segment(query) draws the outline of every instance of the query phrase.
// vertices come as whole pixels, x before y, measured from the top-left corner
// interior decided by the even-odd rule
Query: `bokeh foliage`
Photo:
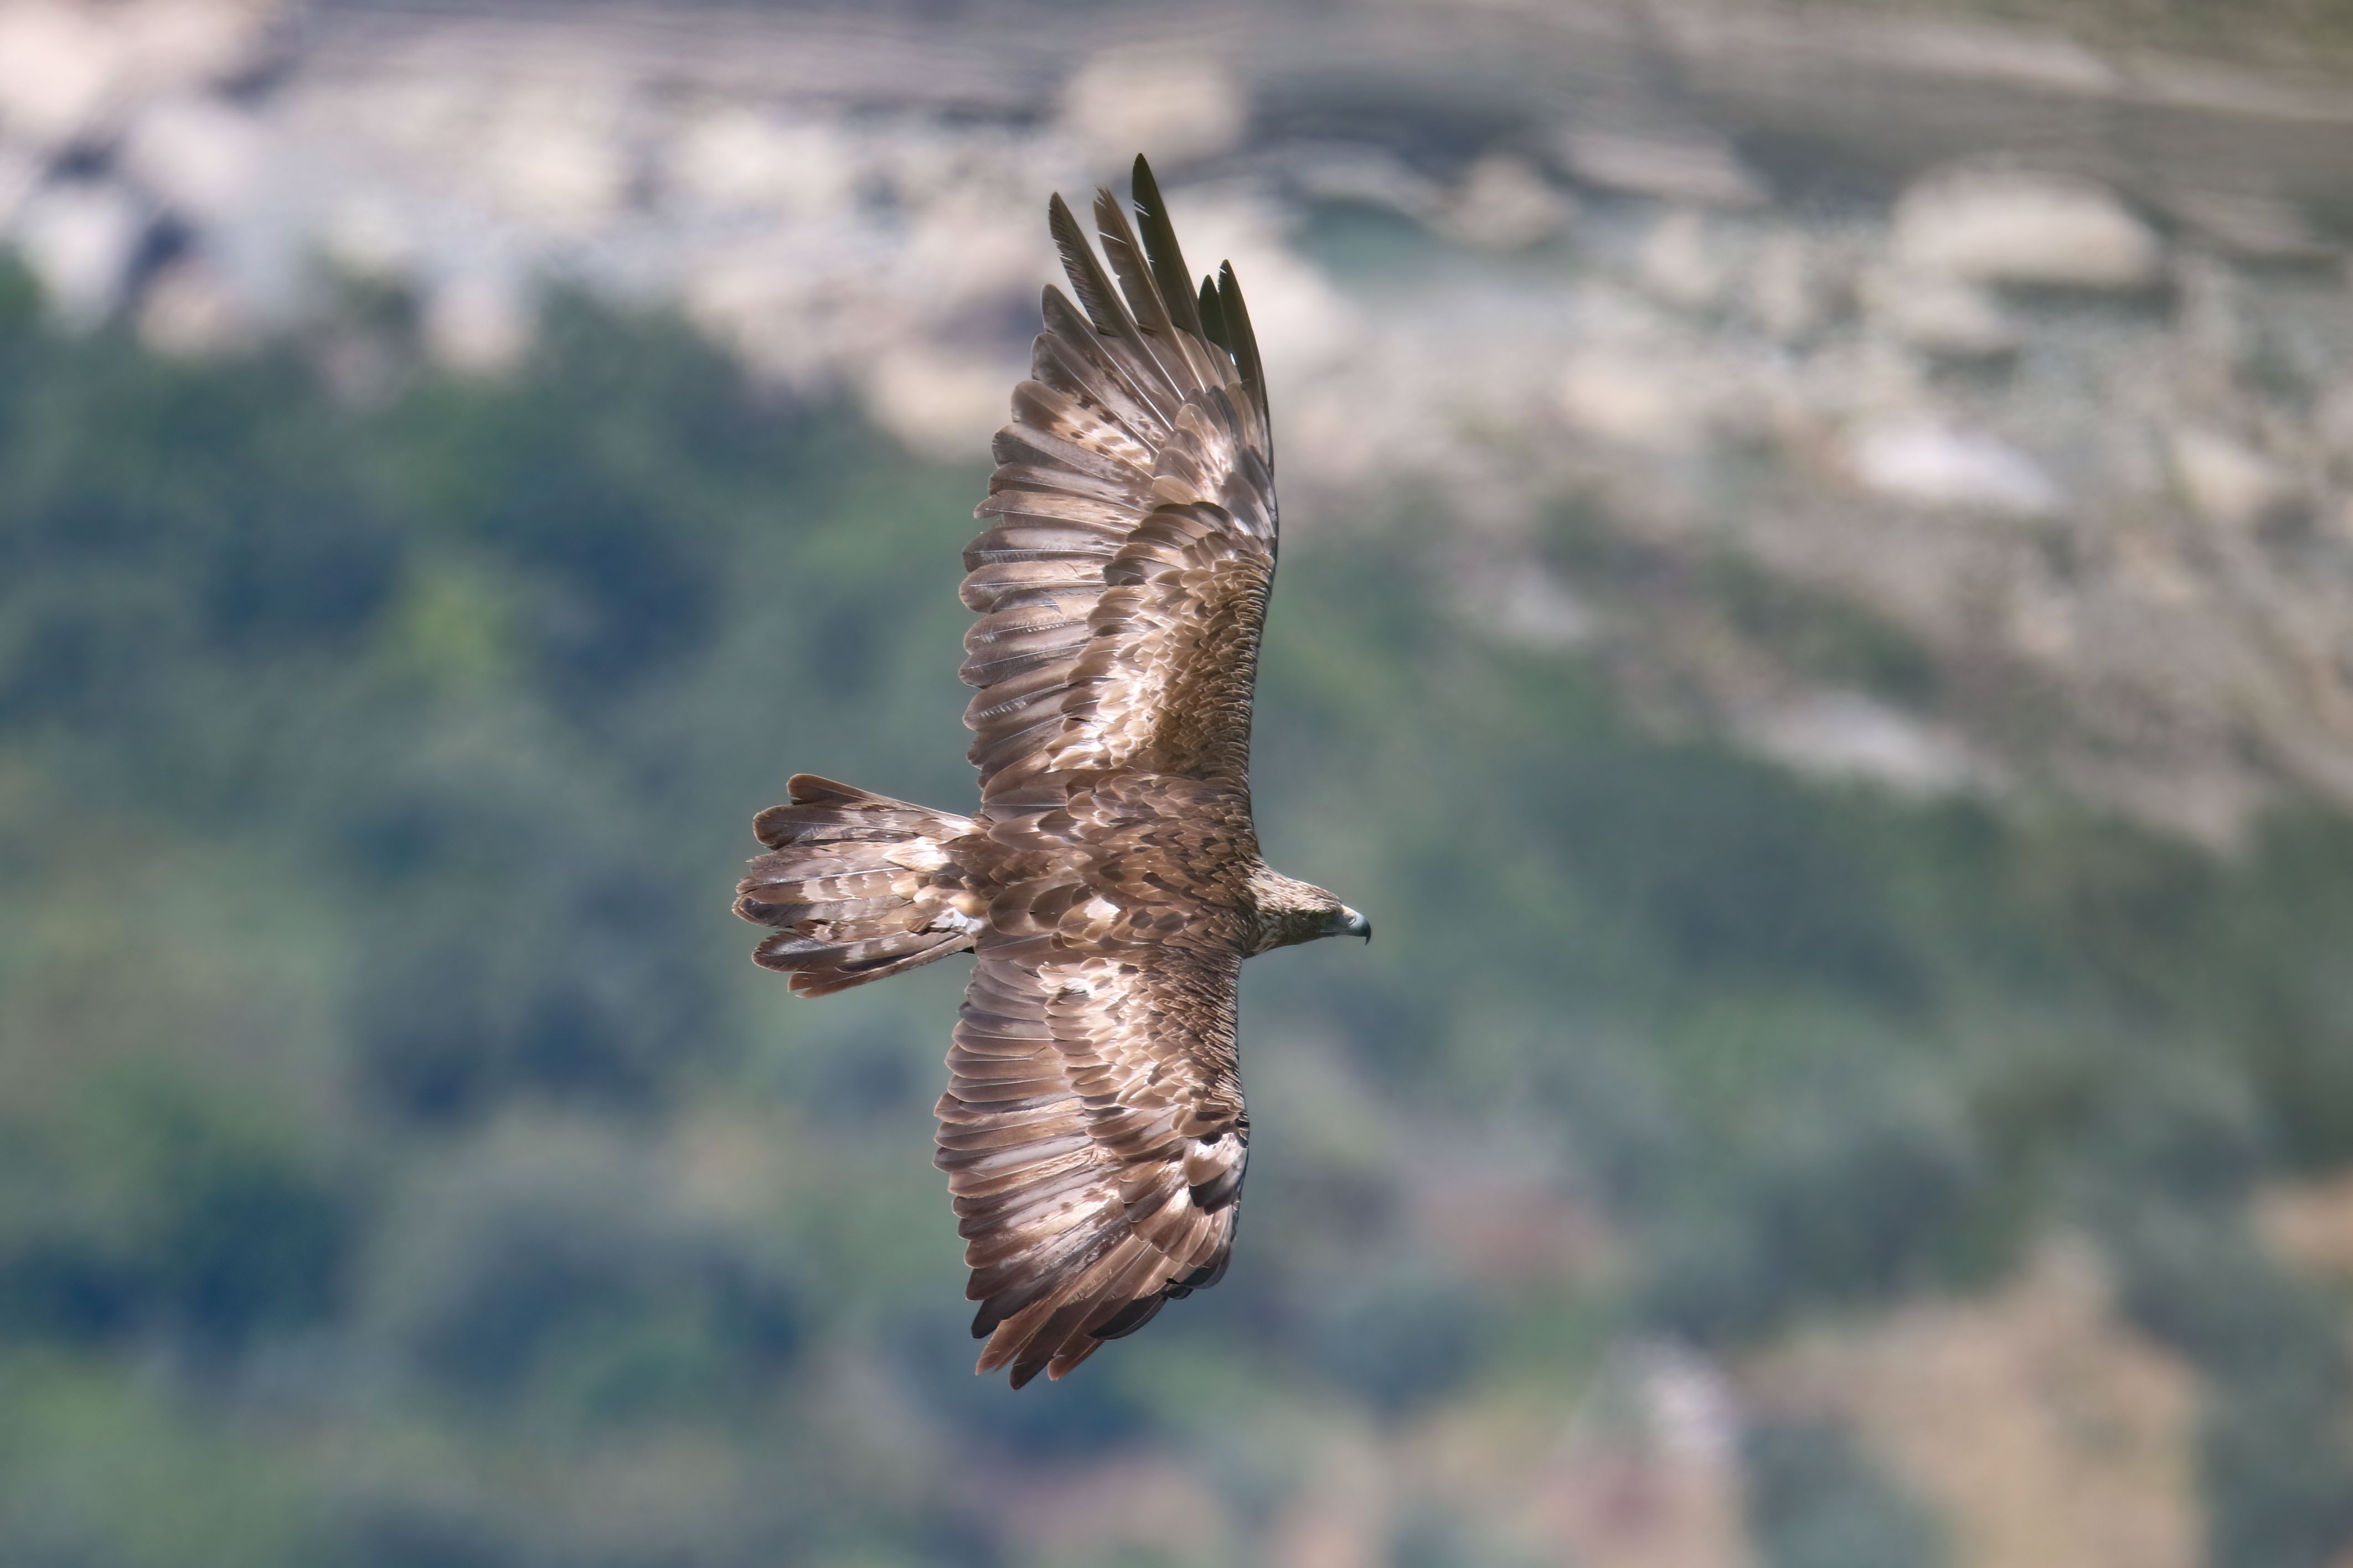
[[[675,323],[559,302],[533,362],[502,382],[452,382],[418,366],[397,301],[357,300],[303,344],[203,365],[156,360],[122,337],[54,334],[14,282],[0,307],[0,1559],[47,1568],[1022,1562],[1001,1501],[1028,1472],[1135,1448],[1179,1457],[1246,1526],[1271,1516],[1322,1430],[1527,1402],[1569,1410],[1614,1339],[1647,1331],[1731,1354],[1826,1312],[1998,1281],[2054,1226],[2103,1242],[2134,1321],[2205,1374],[2204,1470],[2217,1563],[2318,1568],[2353,1535],[2345,1362],[2335,1312],[2254,1245],[2245,1200],[2263,1180],[2353,1160],[2353,826],[2317,809],[2283,814],[2229,861],[2050,799],[1916,802],[1800,780],[1704,739],[1652,734],[1580,658],[1499,641],[1451,605],[1448,518],[1410,499],[1294,522],[1266,657],[1258,758],[1268,853],[1375,915],[1375,946],[1279,954],[1245,982],[1259,1153],[1234,1276],[1060,1385],[1015,1395],[970,1377],[953,1223],[925,1154],[959,963],[813,1006],[752,970],[726,903],[751,816],[799,767],[944,805],[965,800],[955,582],[980,470],[913,463],[842,411],[759,392]],[[1784,1424],[1749,1435],[1753,1532],[1774,1564],[1940,1561],[1935,1523],[1839,1429]],[[1413,1215],[1478,1151],[1606,1223],[1619,1259],[1599,1269],[1483,1273],[1433,1254]],[[1732,610],[1848,649],[1856,627],[1736,574]],[[1477,1521],[1434,1502],[1409,1522],[1398,1560],[1478,1561]],[[1926,668],[1866,626],[1873,669]]]

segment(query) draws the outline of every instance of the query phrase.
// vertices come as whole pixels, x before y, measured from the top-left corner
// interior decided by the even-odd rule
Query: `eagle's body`
[[[739,889],[738,913],[777,929],[754,955],[811,995],[856,985],[969,948],[978,960],[954,1037],[937,1141],[967,1247],[983,1372],[1009,1363],[1017,1387],[1043,1369],[1059,1377],[1108,1339],[1139,1328],[1168,1299],[1216,1282],[1229,1255],[1250,1134],[1237,1068],[1235,998],[1241,961],[1278,946],[1370,928],[1328,892],[1271,871],[1260,858],[1246,776],[1257,647],[1277,552],[1271,434],[1258,353],[1230,268],[1193,292],[1155,184],[1139,158],[1135,183],[1144,244],[1107,191],[1095,208],[1115,288],[1058,196],[1049,210],[1080,308],[1050,288],[1030,379],[1017,387],[962,594],[976,613],[964,668],[983,804],[972,818],[908,805],[803,774],[754,826],[767,847]]]

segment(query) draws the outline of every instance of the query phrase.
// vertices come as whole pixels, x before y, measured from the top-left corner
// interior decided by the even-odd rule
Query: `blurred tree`
[[[1015,1400],[968,1377],[952,1224],[924,1157],[953,973],[804,1009],[759,982],[725,904],[750,816],[798,765],[947,805],[964,797],[955,584],[979,472],[912,462],[847,415],[762,392],[675,322],[558,300],[535,358],[504,380],[453,382],[417,360],[403,313],[363,301],[300,345],[201,365],[153,360],[120,333],[54,334],[0,275],[0,1561],[79,1564],[513,1568],[668,1563],[1019,1562],[1056,1476],[1158,1476],[1214,1541],[1258,1541],[1321,1453],[1351,1453],[1577,1394],[1610,1332],[1667,1330],[1729,1356],[1820,1316],[1997,1279],[2042,1229],[2088,1226],[2116,1259],[2126,1311],[2205,1377],[2204,1469],[2217,1563],[2319,1565],[2353,1539],[2340,1313],[2261,1254],[2243,1215],[2263,1183],[2353,1161],[2353,824],[2316,808],[2284,814],[2231,862],[2048,799],[1921,803],[1813,783],[1636,720],[1593,659],[1500,642],[1432,590],[1442,497],[1368,497],[1347,530],[1302,531],[1289,552],[1262,679],[1257,782],[1270,852],[1376,910],[1383,939],[1346,970],[1280,956],[1252,969],[1247,1030],[1264,1148],[1235,1277],[1064,1384]],[[1775,1565],[1939,1562],[1938,1533],[1842,1432],[1767,1424],[1746,1448],[1755,1535]],[[1935,666],[1879,623],[1727,568],[1694,591],[1823,679],[1917,696]],[[1591,1235],[1475,1265],[1449,1231],[1472,1158],[1509,1147]],[[1470,1491],[1399,1507],[1399,1556],[1484,1551]],[[1599,593],[1640,576],[1570,500],[1546,548]],[[391,366],[361,398],[326,365],[338,334],[364,333]]]

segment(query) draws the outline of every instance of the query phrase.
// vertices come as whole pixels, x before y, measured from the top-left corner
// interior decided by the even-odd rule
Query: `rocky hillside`
[[[158,347],[205,353],[285,328],[353,280],[410,296],[447,361],[491,375],[522,353],[549,286],[670,300],[765,375],[798,390],[846,386],[914,447],[968,453],[996,424],[1045,266],[1039,193],[1085,187],[1143,146],[1166,169],[1195,250],[1237,259],[1270,339],[1296,526],[1343,528],[1363,497],[1423,485],[1454,524],[1441,564],[1506,637],[1591,643],[1668,721],[1714,727],[1797,764],[1922,790],[2077,791],[2214,842],[2283,794],[2353,801],[2353,334],[2338,230],[2353,202],[2353,97],[2322,78],[2284,79],[1970,20],[1747,5],[1493,9],[1467,21],[1409,5],[1364,8],[1335,54],[1323,22],[1219,14],[1213,53],[1121,9],[1050,27],[1018,9],[935,22],[846,12],[342,5],[287,14],[248,0],[142,0],[101,11],[32,0],[0,12],[0,222],[70,321],[129,313]],[[1852,637],[1788,637],[1790,597],[1849,605]],[[363,400],[379,367],[354,351],[335,374]]]

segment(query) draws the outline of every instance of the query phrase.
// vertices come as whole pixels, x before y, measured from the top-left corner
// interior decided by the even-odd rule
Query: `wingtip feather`
[[[1169,209],[1145,158],[1139,153],[1134,167],[1132,184],[1146,262],[1174,325],[1198,337],[1207,335]]]

